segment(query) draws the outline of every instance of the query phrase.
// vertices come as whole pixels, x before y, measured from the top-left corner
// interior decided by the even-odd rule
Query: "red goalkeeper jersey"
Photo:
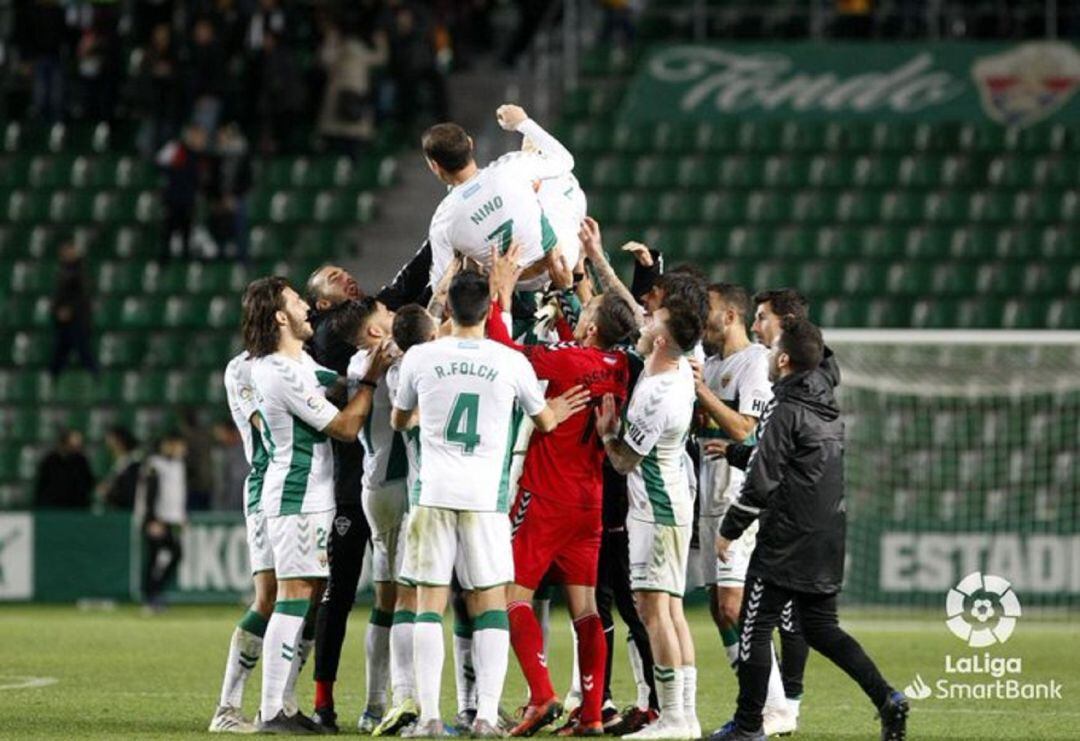
[[[551,433],[533,432],[526,454],[520,487],[546,499],[578,508],[599,509],[602,505],[604,447],[595,431],[594,407],[606,393],[613,393],[620,408],[625,401],[629,379],[629,364],[624,352],[606,351],[569,342],[546,345],[520,345],[513,343],[501,318],[497,304],[493,304],[487,326],[488,338],[522,351],[530,361],[538,377],[548,381],[546,397],[557,397],[574,386],[583,385],[590,391],[591,405],[564,421]]]

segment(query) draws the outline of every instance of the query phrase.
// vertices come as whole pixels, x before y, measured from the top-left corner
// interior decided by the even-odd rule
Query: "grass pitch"
[[[216,704],[230,632],[242,609],[238,607],[176,607],[163,616],[147,618],[130,606],[107,612],[82,612],[72,607],[0,606],[0,738],[207,738],[206,727]],[[990,649],[991,658],[1020,657],[1022,671],[1001,677],[1027,684],[1059,682],[1063,700],[937,698],[937,680],[984,685],[997,681],[988,674],[946,674],[946,655],[952,656],[953,667],[971,663],[973,654],[985,663],[983,650],[972,650],[949,633],[942,619],[932,615],[916,618],[900,615],[874,621],[852,610],[844,624],[860,640],[893,685],[905,688],[918,674],[935,695],[914,702],[909,734],[912,739],[1074,739],[1080,736],[1080,711],[1077,704],[1080,674],[1080,625],[1060,617],[1044,620],[1026,615],[1007,644]],[[878,727],[874,712],[856,685],[819,655],[811,654],[798,739],[876,739]],[[698,707],[703,727],[712,730],[732,715],[737,684],[706,613],[696,609],[690,612],[698,649],[699,686]],[[363,699],[362,648],[366,609],[359,606],[353,614],[337,688],[339,719],[346,733],[353,732]],[[569,627],[561,608],[556,608],[550,657],[557,688],[566,687],[570,668]],[[616,645],[614,692],[621,706],[633,699],[632,681],[621,640]],[[503,705],[510,708],[524,696],[524,682],[512,656]],[[443,687],[444,718],[452,717],[452,662],[448,657]],[[249,683],[245,705],[250,716],[258,706],[259,667]],[[312,694],[309,665],[301,682],[301,695],[308,710]]]

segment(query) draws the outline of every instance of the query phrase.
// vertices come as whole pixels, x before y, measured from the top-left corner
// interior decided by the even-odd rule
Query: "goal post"
[[[944,594],[970,572],[979,571],[1009,579],[1025,605],[1073,609],[1080,607],[1080,332],[998,331],[826,330],[825,340],[835,353],[842,373],[837,395],[846,423],[845,464],[848,522],[845,600],[862,605],[942,609]]]

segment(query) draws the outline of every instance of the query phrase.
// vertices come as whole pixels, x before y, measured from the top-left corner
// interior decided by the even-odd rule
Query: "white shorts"
[[[395,581],[400,572],[403,558],[404,524],[408,508],[407,485],[402,480],[375,490],[364,490],[362,496],[363,509],[372,533],[372,581],[381,582]]]
[[[709,517],[701,516],[698,521],[701,565],[703,581],[706,586],[715,585],[722,587],[742,587],[745,582],[748,565],[755,546],[758,527],[758,520],[754,521],[732,545],[729,551],[731,555],[727,563],[720,561],[715,552],[715,543],[724,517]]]
[[[266,525],[266,518],[261,508],[248,513],[245,517],[245,522],[251,570],[253,574],[265,571],[272,571],[275,567],[274,555]]]
[[[322,512],[306,514],[283,515],[266,518],[274,560],[276,577],[279,581],[285,579],[327,579],[329,574],[327,544],[335,510],[329,510]]]
[[[417,505],[410,511],[406,529],[404,562],[401,571],[400,582],[413,585],[447,586],[455,570],[462,587],[467,590],[484,589],[512,582],[514,577],[510,522],[507,513],[460,511]]]
[[[629,542],[630,577],[631,591],[664,591],[682,599],[686,588],[686,577],[691,535],[691,525],[662,525],[628,518],[627,527]]]

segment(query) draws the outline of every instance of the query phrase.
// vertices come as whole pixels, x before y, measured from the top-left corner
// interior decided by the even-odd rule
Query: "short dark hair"
[[[478,325],[485,320],[491,301],[488,279],[475,270],[464,270],[453,277],[448,292],[448,304],[452,318],[460,326],[469,327]]]
[[[392,333],[394,341],[402,353],[407,352],[411,347],[427,342],[435,328],[435,323],[433,319],[423,306],[414,303],[403,306],[396,312],[392,327]]]
[[[671,338],[684,353],[692,350],[700,340],[702,335],[703,322],[698,312],[694,306],[685,300],[677,299],[665,302],[664,308],[668,311],[668,316],[665,322],[666,329]]]
[[[271,276],[253,280],[245,291],[242,301],[242,332],[245,349],[255,358],[267,356],[277,351],[280,341],[280,328],[274,315],[285,308],[284,290],[290,287],[288,280],[280,276]]]
[[[357,338],[367,322],[374,314],[377,309],[378,300],[370,295],[363,298],[345,301],[330,310],[326,319],[331,335],[350,345],[354,346],[358,345]]]
[[[138,447],[138,441],[129,429],[121,425],[114,425],[106,430],[106,436],[114,438],[126,452],[130,452],[134,450]]]
[[[637,319],[631,306],[622,298],[612,292],[605,292],[602,296],[593,319],[597,329],[597,339],[602,347],[609,348],[629,337],[637,328]]]
[[[781,317],[787,316],[804,319],[808,318],[809,312],[809,302],[800,292],[791,288],[779,288],[760,291],[753,296],[753,300],[755,307],[764,303],[769,303],[773,313]]]
[[[460,125],[453,123],[439,123],[426,130],[422,137],[422,146],[425,157],[439,165],[442,169],[452,173],[460,171],[468,165],[473,159],[473,152],[472,143],[464,129]]]
[[[717,294],[724,303],[736,311],[743,319],[745,324],[746,319],[752,315],[753,309],[749,292],[745,287],[734,284],[728,283],[714,283],[708,286],[708,292]]]
[[[687,267],[680,267],[659,276],[656,281],[655,286],[664,291],[664,299],[661,305],[666,308],[671,301],[681,301],[687,303],[698,315],[702,323],[707,321],[709,310],[707,287],[707,281]]]
[[[811,371],[821,365],[824,352],[824,345],[822,335],[819,328],[805,318],[796,318],[788,316],[781,321],[781,333],[777,341],[779,350],[788,356],[791,367],[797,372]]]

